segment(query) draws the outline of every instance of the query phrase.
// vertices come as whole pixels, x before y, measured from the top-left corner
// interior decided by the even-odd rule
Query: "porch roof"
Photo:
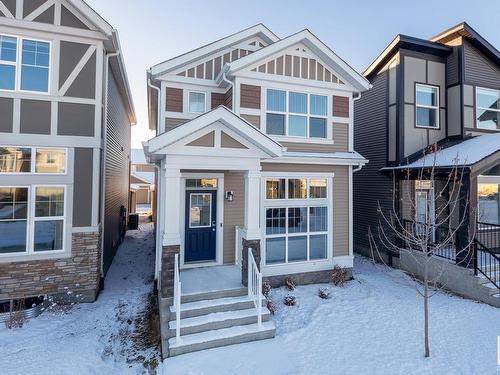
[[[500,133],[477,136],[446,148],[444,148],[432,153],[430,153],[419,159],[411,163],[394,167],[387,167],[382,169],[382,171],[413,169],[442,168],[465,167],[471,167],[486,158],[500,151]]]

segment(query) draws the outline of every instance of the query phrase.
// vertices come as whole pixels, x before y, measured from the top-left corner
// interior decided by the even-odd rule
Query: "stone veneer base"
[[[280,275],[264,277],[263,281],[267,282],[274,288],[283,286],[286,278],[291,278],[296,285],[303,285],[319,283],[329,283],[331,279],[332,270],[325,270],[323,271],[319,271],[290,274]],[[346,280],[352,279],[352,268],[346,268],[347,274]]]

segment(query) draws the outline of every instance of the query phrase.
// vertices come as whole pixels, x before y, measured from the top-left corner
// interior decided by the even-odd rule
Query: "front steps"
[[[177,341],[175,336],[176,332],[176,316],[174,307],[162,305],[162,343],[164,358],[207,349],[271,338],[275,335],[275,325],[270,319],[270,313],[265,304],[265,299],[262,300],[262,327],[257,325],[258,320],[257,311],[252,300],[248,297],[246,288],[240,288],[229,290],[183,295],[181,302],[181,324],[180,329],[181,341]]]

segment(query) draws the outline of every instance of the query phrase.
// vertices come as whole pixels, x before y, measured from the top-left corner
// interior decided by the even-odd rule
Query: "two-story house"
[[[172,318],[170,326],[162,330],[164,355],[174,355],[199,349],[274,336],[272,321],[259,326],[252,300],[258,308],[262,278],[273,285],[281,285],[289,275],[298,283],[327,282],[335,265],[345,267],[349,276],[353,266],[352,217],[352,174],[367,162],[353,147],[353,103],[369,86],[369,82],[307,29],[282,39],[260,24],[154,66],[148,71],[150,124],[158,135],[144,144],[146,156],[159,166],[158,186],[157,249],[156,275],[161,296],[162,314]],[[185,319],[201,315],[200,322]],[[172,299],[177,300],[177,308],[170,306]]]
[[[432,241],[438,243],[442,234],[452,233],[455,237],[446,252],[438,255],[464,267],[472,269],[492,283],[492,293],[499,293],[500,247],[500,55],[499,51],[467,24],[462,23],[428,40],[402,35],[398,35],[366,70],[364,75],[374,87],[355,104],[355,148],[370,160],[370,164],[355,176],[354,209],[356,250],[371,256],[369,230],[378,243],[378,228],[385,223],[378,211],[379,206],[386,216],[392,211],[403,221],[407,231],[423,231],[423,225],[431,227]],[[459,205],[455,207],[453,195],[460,191]],[[457,184],[449,177],[452,171],[457,172]],[[467,295],[462,289],[457,292]]]
[[[136,122],[132,99],[116,30],[82,0],[1,0],[0,5],[0,301],[50,295],[80,302],[95,300],[103,277],[107,271],[124,232],[125,214],[128,205],[130,136],[131,124]]]

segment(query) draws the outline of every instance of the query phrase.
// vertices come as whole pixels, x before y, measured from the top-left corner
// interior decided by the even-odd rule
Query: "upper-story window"
[[[206,96],[204,92],[197,92],[191,91],[188,95],[188,109],[190,113],[204,113],[206,110]]]
[[[439,128],[439,88],[435,86],[416,84],[416,127],[436,128]]]
[[[500,91],[481,88],[476,88],[476,114],[477,128],[496,130],[500,130]]]
[[[0,174],[5,173],[25,173],[48,174],[66,174],[66,149],[47,148],[13,147],[8,147],[0,147]]]
[[[35,92],[49,92],[49,86],[50,46],[50,42],[0,35],[0,89],[5,90],[15,90]]]
[[[295,137],[327,138],[327,97],[322,95],[316,95],[312,94],[280,90],[268,89],[266,99],[266,130],[267,134]]]

